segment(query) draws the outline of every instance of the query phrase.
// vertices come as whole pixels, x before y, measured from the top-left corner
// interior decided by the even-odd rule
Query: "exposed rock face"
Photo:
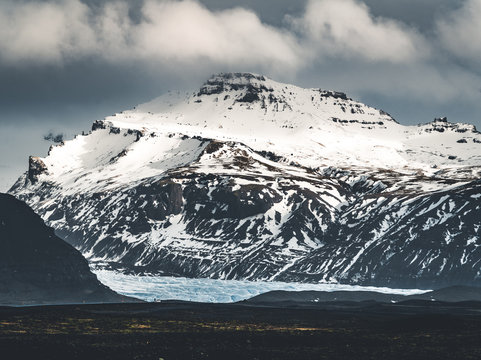
[[[108,302],[134,301],[119,295],[100,283],[90,270],[87,262],[78,251],[55,235],[53,229],[46,226],[41,218],[37,215],[25,204],[9,195],[0,194],[0,304],[26,304],[59,303]]]
[[[449,123],[446,118],[418,126],[402,126],[384,112],[354,101],[342,93],[317,89],[304,89],[272,81],[262,76],[250,74],[221,74],[213,77],[197,91],[185,97],[172,93],[146,104],[95,123],[91,133],[54,148],[43,161],[46,168],[34,181],[23,175],[10,192],[30,204],[63,238],[78,249],[91,261],[134,270],[191,277],[315,282],[326,281],[380,286],[429,288],[457,284],[481,284],[481,197],[481,136],[472,125]]]
[[[37,182],[38,178],[39,175],[48,173],[47,168],[43,161],[39,157],[31,156],[29,158],[28,179],[29,179],[31,183],[33,183]]]
[[[320,279],[319,273],[326,279],[332,278],[345,279],[367,285],[394,285],[404,287],[437,287],[458,284],[481,284],[481,253],[480,249],[481,207],[479,199],[481,188],[481,180],[477,180],[451,189],[428,194],[388,193],[381,193],[363,196],[363,204],[347,206],[339,219],[340,227],[336,233],[331,233],[324,240],[324,246],[314,251],[290,268],[280,276],[280,280],[299,279],[306,281]]]

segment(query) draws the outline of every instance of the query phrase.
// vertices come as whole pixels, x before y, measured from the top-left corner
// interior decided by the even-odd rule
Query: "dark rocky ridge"
[[[41,218],[27,205],[7,194],[0,194],[0,304],[79,303],[137,301],[130,298],[119,295],[99,282],[94,274],[90,271],[88,263],[77,250],[55,235],[53,229],[46,226]]]
[[[369,301],[387,303],[418,300],[427,301],[449,302],[453,303],[458,302],[467,302],[474,301],[481,302],[481,287],[456,286],[449,287],[420,294],[409,295],[393,294],[388,294],[371,291],[335,291],[331,292],[323,291],[271,291],[254,297],[244,301],[252,304],[275,303],[312,303],[335,302],[356,302]]]
[[[270,102],[283,101],[272,94],[274,90],[266,84],[266,77],[249,73],[220,73],[222,74],[215,75],[203,84],[196,96],[200,97],[203,95],[216,95],[232,91],[241,90],[245,92],[242,96],[235,101],[250,103],[257,101]],[[348,101],[353,101],[345,93],[336,91],[318,89],[318,91],[320,98],[330,98]],[[260,96],[260,94],[264,94],[264,96]],[[201,102],[200,98],[197,102]]]

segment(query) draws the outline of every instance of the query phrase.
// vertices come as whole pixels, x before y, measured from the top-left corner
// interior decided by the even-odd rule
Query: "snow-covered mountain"
[[[332,281],[365,285],[429,287],[462,283],[481,284],[480,228],[481,224],[481,136],[472,125],[449,123],[446,118],[417,126],[402,126],[386,113],[350,99],[342,93],[317,89],[305,89],[273,81],[247,72],[215,75],[193,94],[169,93],[150,102],[93,123],[91,132],[51,148],[46,158],[31,157],[29,171],[19,179],[9,192],[30,204],[59,234],[76,247],[92,262],[101,262],[127,269],[193,277],[295,281]]]

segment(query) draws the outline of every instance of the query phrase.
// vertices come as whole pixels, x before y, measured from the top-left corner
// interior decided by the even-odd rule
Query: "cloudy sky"
[[[481,0],[221,0],[114,0],[110,1],[90,0],[2,0],[0,4],[0,191],[6,191],[20,173],[26,170],[28,154],[44,156],[50,144],[43,136],[49,132],[66,134],[67,138],[90,127],[93,121],[151,99],[170,89],[194,90],[213,73],[229,71],[246,71],[264,74],[274,79],[306,87],[319,87],[347,92],[350,96],[388,112],[404,125],[431,121],[433,117],[448,116],[450,121],[473,123],[481,127]]]

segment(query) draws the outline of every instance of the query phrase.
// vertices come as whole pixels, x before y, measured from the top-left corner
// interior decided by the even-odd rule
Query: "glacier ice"
[[[94,270],[94,272],[100,281],[114,290],[124,295],[136,297],[146,301],[177,300],[212,303],[227,303],[241,301],[272,290],[299,291],[307,290],[328,291],[376,291],[382,293],[386,293],[410,295],[423,293],[428,290],[408,289],[394,289],[383,287],[368,287],[348,285],[332,284],[285,283],[281,282],[251,281],[205,279],[194,279],[177,277],[138,275],[131,275],[109,270]]]

